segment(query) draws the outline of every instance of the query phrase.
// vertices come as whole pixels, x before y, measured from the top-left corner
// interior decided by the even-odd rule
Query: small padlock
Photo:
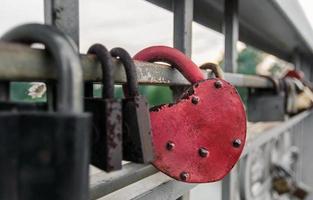
[[[285,92],[286,93],[285,102],[286,102],[285,107],[286,112],[290,115],[294,115],[294,114],[298,113],[297,104],[296,106],[297,92],[296,85],[293,79],[287,77],[282,80],[284,80]]]
[[[126,160],[139,163],[148,163],[152,161],[154,157],[152,144],[151,131],[149,108],[148,103],[145,97],[139,94],[138,87],[136,67],[133,61],[128,53],[124,49],[120,48],[113,48],[110,52],[112,56],[118,58],[123,64],[126,74],[127,78],[126,91],[124,90],[125,97],[122,101],[123,123],[123,159]]]
[[[229,83],[219,78],[205,79],[201,70],[187,57],[179,51],[173,48],[162,46],[152,46],[141,51],[134,56],[135,60],[150,62],[158,61],[167,63],[178,69],[192,85],[188,89],[175,103],[162,105],[152,108],[150,113],[152,128],[153,144],[155,155],[155,159],[152,164],[159,170],[177,180],[196,183],[212,182],[222,179],[232,168],[238,160],[243,149],[246,135],[246,116],[242,102],[235,88]]]
[[[247,103],[248,121],[254,122],[265,121],[284,121],[286,116],[285,112],[285,108],[286,102],[285,103],[286,96],[282,86],[282,82],[273,78],[269,76],[260,76],[267,79],[272,83],[274,87],[270,89],[266,88],[249,88],[248,97],[249,101]],[[264,110],[269,110],[273,112],[264,112]]]
[[[94,54],[100,62],[102,69],[102,98],[97,98],[93,97],[93,83],[89,82],[85,84],[85,109],[93,114],[93,131],[91,139],[91,164],[101,169],[109,172],[109,171],[121,169],[122,165],[122,109],[121,102],[114,98],[114,70],[112,58],[107,49],[102,44],[95,44],[88,49],[88,54]]]
[[[291,196],[297,197],[299,199],[305,199],[309,193],[310,189],[308,186],[303,183],[296,181],[293,173],[285,167],[281,165],[275,164],[272,167],[272,174],[273,178],[272,183],[273,189],[280,195],[284,194],[288,194]]]
[[[82,71],[77,51],[73,47],[65,35],[58,30],[50,26],[37,24],[28,24],[17,27],[6,33],[2,38],[3,41],[21,43],[30,45],[36,43],[41,43],[45,45],[45,50],[52,58],[57,69],[56,72],[58,82],[57,89],[57,106],[56,111],[51,112],[43,111],[1,111],[0,114],[0,188],[0,199],[11,200],[34,200],[39,199],[52,200],[85,200],[89,199],[89,145],[90,115],[82,112],[83,108],[82,103]]]

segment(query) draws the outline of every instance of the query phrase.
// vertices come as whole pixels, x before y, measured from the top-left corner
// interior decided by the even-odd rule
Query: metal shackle
[[[139,90],[137,74],[136,67],[133,60],[132,59],[128,52],[122,48],[117,47],[110,50],[111,55],[114,57],[118,58],[123,64],[125,70],[127,81],[126,85],[127,91],[127,95],[131,97],[137,96],[139,94]]]
[[[114,66],[113,61],[111,55],[107,49],[106,47],[101,44],[93,44],[88,50],[87,54],[94,54],[100,62],[102,71],[102,86],[103,84],[102,91],[102,98],[108,98],[112,99],[114,96],[114,77],[113,79],[114,73]]]
[[[165,46],[152,46],[139,51],[133,58],[136,60],[150,62],[165,62],[172,65],[172,67],[173,67],[179,70],[185,78],[193,84],[199,81],[201,81],[205,79],[204,75],[202,72],[195,63],[184,54],[178,50],[177,49]]]
[[[53,59],[57,68],[57,78],[58,82],[57,91],[57,106],[56,110],[59,112],[69,112],[78,113],[82,112],[83,108],[82,103],[82,70],[78,56],[77,48],[70,38],[57,29],[53,27],[47,25],[37,24],[28,24],[19,26],[5,33],[1,39],[2,41],[22,43],[32,45],[30,44],[39,43],[45,45],[45,49]]]
[[[216,78],[224,79],[224,75],[223,71],[220,66],[214,63],[211,63],[210,62],[202,64],[199,68],[205,70],[209,69],[210,70],[213,72]]]

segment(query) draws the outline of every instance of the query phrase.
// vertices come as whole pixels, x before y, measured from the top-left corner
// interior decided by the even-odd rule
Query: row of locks
[[[155,46],[144,49],[136,54],[133,58],[123,48],[114,48],[109,51],[101,44],[92,45],[87,52],[88,56],[96,57],[102,68],[102,82],[103,86],[101,99],[93,96],[93,82],[83,82],[83,74],[77,49],[71,39],[51,26],[36,24],[27,24],[15,28],[1,37],[2,42],[30,45],[38,43],[43,44],[48,55],[55,64],[57,75],[57,83],[48,83],[48,89],[53,91],[52,98],[48,98],[48,102],[40,103],[25,103],[6,101],[0,102],[1,111],[0,116],[0,199],[12,200],[45,199],[88,200],[89,173],[88,175],[89,163],[107,172],[122,169],[122,160],[138,163],[152,163],[157,169],[176,180],[191,183],[204,183],[218,181],[227,175],[239,159],[245,145],[247,124],[245,107],[234,86],[223,79],[223,73],[219,67],[211,63],[207,63],[199,67],[181,52],[173,48],[162,46]],[[133,60],[148,62],[165,62],[178,70],[191,84],[175,103],[160,105],[149,109],[147,101],[138,91],[137,70]],[[114,98],[114,58],[123,64],[128,82],[123,85],[125,99],[119,100]],[[281,102],[287,102],[284,107],[291,115],[304,109],[296,106],[293,110],[290,95]],[[215,78],[206,79],[201,69],[211,69],[215,74]],[[290,173],[278,164],[275,169],[277,180],[282,172]],[[294,78],[284,82],[287,88],[294,88],[296,82]],[[255,160],[248,157],[246,167],[259,160],[262,154]],[[291,89],[294,93],[298,97],[296,89]],[[245,169],[246,175],[251,169]],[[282,90],[277,89],[277,94]]]
[[[311,188],[304,184],[297,175],[298,168],[299,150],[294,141],[295,141],[293,137],[299,137],[299,132],[290,130],[273,139],[269,142],[256,147],[252,152],[244,156],[236,166],[232,172],[235,180],[233,185],[234,189],[234,199],[238,200],[241,199],[268,200],[280,200],[301,199],[305,199],[311,190]]]

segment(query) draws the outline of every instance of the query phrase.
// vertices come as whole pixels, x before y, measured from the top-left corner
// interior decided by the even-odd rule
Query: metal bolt
[[[198,103],[200,99],[198,96],[193,96],[191,100],[192,103],[194,104],[198,104]]]
[[[187,181],[187,180],[189,177],[189,173],[185,172],[182,172],[180,175],[181,180],[183,181]]]
[[[223,85],[223,83],[219,80],[217,80],[214,84],[215,88],[221,88]]]
[[[207,157],[209,153],[207,149],[202,147],[198,149],[200,150],[198,152],[201,157]]]
[[[166,149],[170,151],[174,149],[175,148],[175,144],[171,141],[168,141],[166,145]]]
[[[233,141],[233,145],[236,149],[237,148],[241,146],[241,140],[239,139],[237,139]]]

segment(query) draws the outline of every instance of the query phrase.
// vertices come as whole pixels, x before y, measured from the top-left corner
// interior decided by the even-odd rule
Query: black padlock
[[[57,68],[56,72],[57,80],[57,106],[55,111],[18,111],[14,112],[8,111],[0,111],[0,117],[0,199],[11,200],[56,200],[88,200],[89,186],[88,180],[89,176],[89,141],[91,118],[89,114],[83,113],[82,98],[82,71],[77,53],[64,34],[52,27],[46,25],[34,24],[27,24],[13,29],[5,34],[2,38],[2,41],[23,43],[26,44],[41,43],[45,45],[45,50],[52,59]]]
[[[139,94],[138,89],[137,74],[135,65],[129,54],[125,50],[121,48],[115,48],[110,51],[112,56],[118,58],[123,64],[126,74],[127,78],[126,91],[124,90],[125,97],[122,101],[123,123],[123,159],[126,160],[139,163],[147,163],[152,161],[154,156],[153,151],[151,129],[149,108],[148,103],[145,97]]]
[[[101,169],[109,172],[109,171],[121,169],[122,165],[122,109],[121,102],[114,98],[114,80],[113,76],[114,68],[112,58],[107,49],[102,44],[95,44],[88,49],[88,54],[95,54],[99,61],[102,67],[102,98],[93,97],[93,83],[89,82],[85,83],[85,109],[93,114],[93,130],[91,140],[91,164]]]

